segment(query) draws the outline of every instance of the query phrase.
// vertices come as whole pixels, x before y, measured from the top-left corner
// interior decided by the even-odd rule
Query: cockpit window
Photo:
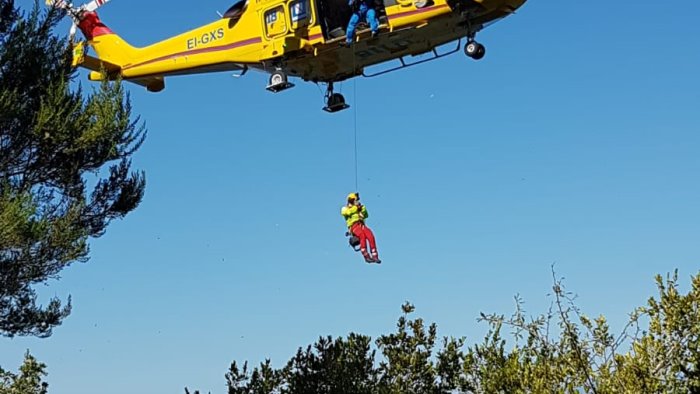
[[[235,3],[224,13],[223,18],[230,18],[234,22],[238,20],[241,16],[247,7],[248,0],[240,0]]]

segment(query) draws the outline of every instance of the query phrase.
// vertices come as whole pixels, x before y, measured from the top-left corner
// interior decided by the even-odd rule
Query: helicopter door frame
[[[264,38],[269,41],[277,39],[281,37],[298,35],[314,26],[318,21],[318,11],[315,0],[286,0],[270,6],[264,9],[260,13],[262,20]]]
[[[277,3],[267,8],[262,11],[262,20],[264,28],[264,37],[268,40],[272,40],[287,35],[290,29],[290,25],[288,17],[288,9],[286,1],[285,3]]]
[[[313,26],[314,26],[317,21],[317,12],[315,5],[315,1],[309,0],[289,0],[287,4],[289,12],[290,25],[290,29],[293,33],[297,33],[299,31],[307,30]]]

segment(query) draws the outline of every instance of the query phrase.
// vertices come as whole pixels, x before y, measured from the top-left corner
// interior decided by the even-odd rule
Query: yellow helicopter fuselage
[[[328,0],[247,0],[231,8],[222,19],[143,48],[134,48],[103,24],[95,14],[78,24],[98,57],[94,58],[84,54],[82,46],[77,49],[75,63],[93,70],[90,80],[103,80],[105,69],[109,78],[120,78],[142,84],[154,92],[164,88],[164,77],[208,72],[257,69],[271,73],[277,70],[292,76],[315,82],[329,82],[340,81],[363,73],[366,67],[406,56],[428,52],[443,44],[473,35],[486,24],[507,16],[523,5],[526,0],[434,0],[430,1],[406,0],[385,0],[380,15],[380,35],[370,40],[368,30],[359,31],[352,46],[339,45],[345,41],[343,26],[347,21]],[[335,20],[335,26],[328,20]]]

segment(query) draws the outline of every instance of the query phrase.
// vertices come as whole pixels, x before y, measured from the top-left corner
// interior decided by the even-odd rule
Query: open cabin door
[[[347,0],[316,0],[322,31],[325,39],[330,40],[336,38],[345,36],[348,23],[352,15],[352,9],[349,5]],[[385,9],[385,6],[396,4],[396,0],[375,0],[375,7],[380,24],[386,25],[387,21]]]

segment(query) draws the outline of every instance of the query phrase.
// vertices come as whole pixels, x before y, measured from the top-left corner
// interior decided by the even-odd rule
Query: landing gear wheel
[[[341,106],[345,105],[345,100],[343,95],[339,93],[334,93],[329,97],[328,102],[328,106],[330,107],[334,107]]]
[[[328,88],[325,96],[326,102],[326,106],[322,109],[327,112],[332,113],[337,112],[349,108],[349,106],[345,102],[344,96],[339,93],[334,93],[333,88],[333,84],[332,82],[328,84]]]
[[[484,45],[480,44],[478,44],[478,47],[477,52],[473,57],[473,59],[477,60],[481,60],[485,55],[486,53],[486,49]]]
[[[472,57],[476,54],[478,46],[477,45],[478,43],[474,41],[471,41],[467,42],[464,48],[464,52],[466,56],[471,57]]]
[[[271,76],[269,81],[271,86],[272,85],[279,85],[287,83],[287,75],[281,72],[276,72],[271,75]]]
[[[279,70],[272,73],[269,80],[269,83],[266,89],[275,93],[285,90],[294,86],[294,84],[288,82],[287,76],[283,71],[279,71]]]
[[[423,8],[424,8],[433,3],[432,0],[415,0],[414,3],[415,7],[420,9]]]
[[[467,56],[479,61],[481,59],[485,56],[486,51],[485,47],[481,44],[475,41],[468,41],[464,48],[464,51]]]

